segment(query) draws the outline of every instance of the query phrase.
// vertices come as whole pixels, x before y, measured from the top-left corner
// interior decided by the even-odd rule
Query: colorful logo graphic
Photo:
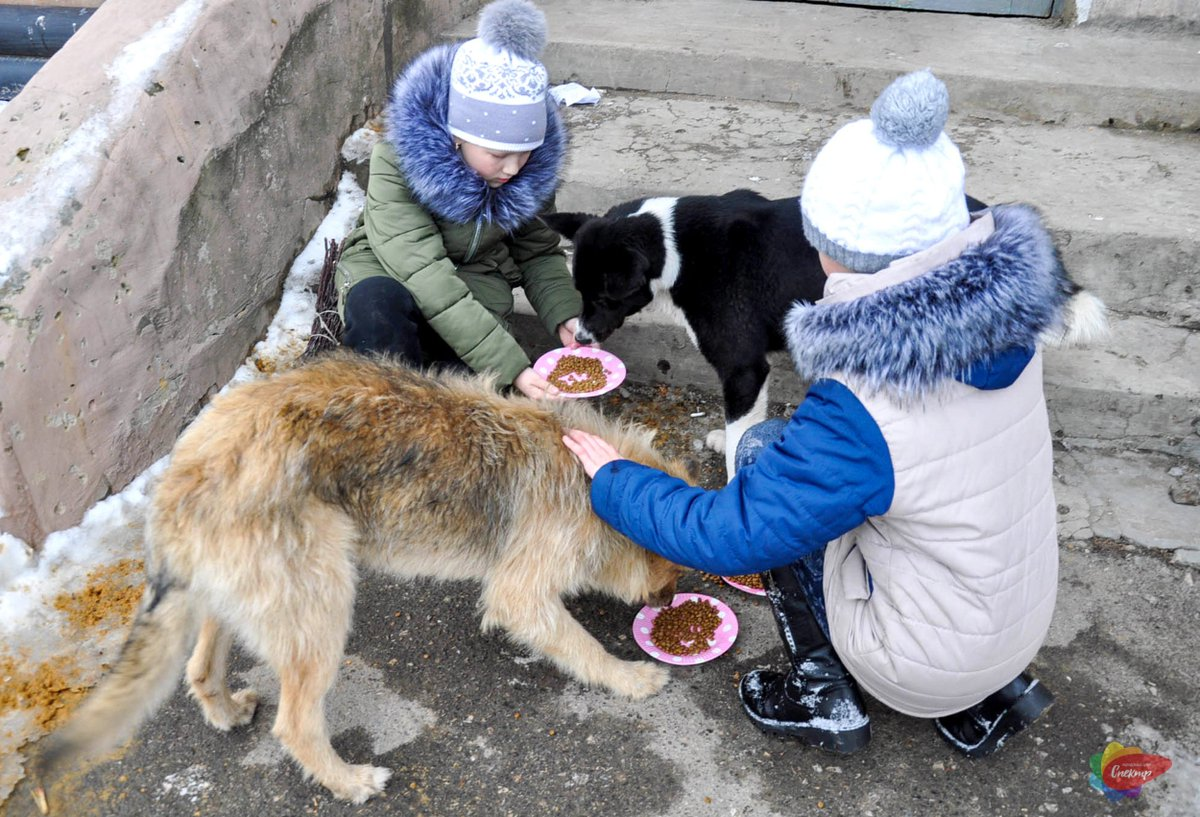
[[[1105,795],[1111,803],[1126,798],[1137,798],[1145,784],[1166,772],[1172,766],[1172,761],[1166,757],[1145,753],[1135,747],[1127,747],[1115,741],[1111,741],[1102,754],[1093,754],[1090,759],[1091,774],[1088,779],[1091,786]]]

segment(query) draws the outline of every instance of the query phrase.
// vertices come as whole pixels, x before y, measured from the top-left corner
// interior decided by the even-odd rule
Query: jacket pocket
[[[825,554],[827,579],[837,583],[837,594],[846,600],[859,601],[869,599],[872,591],[871,580],[866,562],[858,545],[858,536],[861,528],[847,534],[830,544]]]

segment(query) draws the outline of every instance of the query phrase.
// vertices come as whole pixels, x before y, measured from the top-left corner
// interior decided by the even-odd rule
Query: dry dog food
[[[751,574],[737,575],[726,577],[731,581],[749,588],[760,590],[764,589],[760,573],[753,573]]]
[[[652,623],[650,639],[655,646],[671,655],[682,656],[696,655],[708,649],[721,622],[717,608],[708,602],[692,598],[676,606],[661,610]]]
[[[572,355],[565,355],[560,358],[546,379],[565,393],[585,393],[603,388],[607,382],[607,377],[602,364],[599,359]]]

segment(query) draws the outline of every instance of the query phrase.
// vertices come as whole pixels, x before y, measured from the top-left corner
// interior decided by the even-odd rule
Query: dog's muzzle
[[[595,337],[581,322],[576,325],[575,338],[576,342],[585,345],[591,344],[597,342]]]
[[[654,608],[662,608],[671,604],[676,593],[676,583],[672,582],[669,586],[661,589],[651,594],[646,600],[647,605]]]

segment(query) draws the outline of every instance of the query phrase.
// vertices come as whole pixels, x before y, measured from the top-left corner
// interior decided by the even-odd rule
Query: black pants
[[[408,289],[396,280],[385,276],[376,276],[362,280],[350,289],[343,309],[345,326],[342,345],[364,354],[385,354],[402,360],[415,367],[440,366],[464,370],[468,369],[451,348],[427,323]]]

